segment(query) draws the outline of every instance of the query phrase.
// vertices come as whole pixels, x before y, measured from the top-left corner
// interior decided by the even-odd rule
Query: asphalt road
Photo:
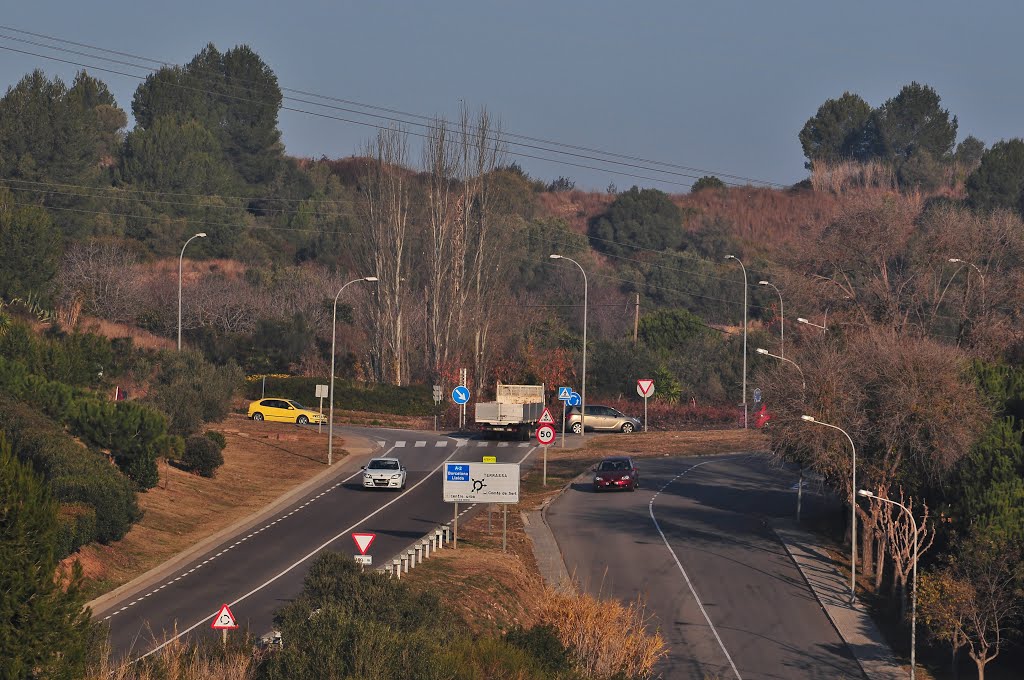
[[[552,504],[546,515],[569,569],[586,590],[630,601],[642,597],[670,647],[670,654],[660,668],[665,678],[733,678],[812,679],[864,678],[862,671],[769,525],[773,517],[792,517],[795,510],[794,474],[775,468],[762,456],[741,455],[725,457],[640,459],[641,490],[593,493],[589,483],[575,485]],[[804,492],[804,517],[828,511],[822,498]]]
[[[274,612],[300,593],[303,580],[314,557],[325,549],[355,554],[351,532],[375,532],[377,536],[369,551],[376,565],[386,564],[413,541],[452,519],[452,505],[443,502],[440,466],[446,461],[479,461],[481,455],[495,455],[499,462],[520,462],[534,450],[534,443],[465,440],[432,433],[381,429],[350,429],[378,444],[379,454],[401,458],[409,473],[405,492],[363,489],[359,470],[328,479],[267,520],[227,538],[165,578],[93,614],[95,618],[109,625],[112,652],[116,658],[135,659],[153,650],[170,635],[215,636],[208,625],[223,603],[228,603],[240,626],[257,635],[271,631]]]

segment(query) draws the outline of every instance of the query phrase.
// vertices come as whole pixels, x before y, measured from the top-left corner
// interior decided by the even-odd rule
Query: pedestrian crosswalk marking
[[[402,448],[406,447],[406,441],[396,441],[395,444],[395,448]]]
[[[421,448],[425,447],[427,442],[425,441],[416,441],[414,446],[417,448]]]
[[[440,440],[436,442],[435,443],[435,448],[440,448],[445,447],[449,444],[447,440]]]

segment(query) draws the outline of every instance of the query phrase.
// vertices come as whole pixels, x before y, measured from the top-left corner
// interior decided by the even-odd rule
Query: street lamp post
[[[177,349],[180,353],[182,345],[182,288],[183,266],[183,256],[188,243],[195,238],[204,238],[208,235],[204,232],[199,232],[188,239],[183,246],[179,260],[179,279],[178,302],[178,324]]]
[[[959,263],[963,265],[972,267],[978,274],[981,279],[982,297],[982,306],[984,309],[985,303],[985,276],[979,267],[973,263],[959,258],[948,258],[948,262],[953,263]]]
[[[798,317],[796,322],[803,324],[812,326],[820,329],[824,332],[827,332],[827,325],[820,325],[810,321],[807,319],[802,317]]]
[[[748,308],[747,299],[747,289],[748,285],[745,267],[742,262],[735,255],[726,255],[725,259],[731,259],[736,261],[740,265],[743,272],[744,281],[743,298],[743,314],[744,318],[743,339],[743,393],[744,423],[744,428],[748,428],[748,419],[746,395],[747,381],[746,377],[747,371],[747,312]]]
[[[329,396],[329,419],[328,466],[332,465],[333,459],[333,424],[334,402],[335,358],[336,336],[336,327],[337,305],[341,294],[347,286],[361,281],[372,282],[378,281],[378,277],[373,276],[355,279],[344,284],[339,290],[334,299],[332,322],[331,370]]]
[[[914,680],[916,671],[916,597],[918,550],[918,531],[916,521],[910,509],[901,503],[885,498],[880,497],[868,490],[860,489],[857,494],[897,506],[905,512],[910,519],[914,533],[914,543],[912,599],[911,653],[910,658],[911,669],[910,678]]]
[[[784,345],[784,325],[785,321],[784,314],[784,306],[781,291],[772,283],[766,280],[759,281],[759,285],[769,286],[775,290],[778,295],[780,303],[780,352],[781,358],[785,358]]]
[[[549,259],[563,259],[571,262],[577,266],[583,275],[584,281],[584,304],[583,327],[583,346],[582,369],[581,408],[581,437],[584,436],[585,430],[586,385],[587,333],[588,282],[586,272],[580,264],[571,258],[558,254],[551,254]]]
[[[809,415],[802,415],[801,419],[807,422],[814,423],[842,432],[847,438],[852,448],[852,469],[851,496],[850,500],[851,504],[851,583],[850,604],[854,604],[856,597],[856,539],[857,531],[855,494],[857,489],[856,482],[856,448],[850,435],[842,428],[820,421]]]
[[[762,348],[756,348],[756,353],[775,358],[792,365],[798,370],[801,376],[803,390],[806,391],[806,383],[803,371],[798,364],[793,361],[782,356],[773,354]]]

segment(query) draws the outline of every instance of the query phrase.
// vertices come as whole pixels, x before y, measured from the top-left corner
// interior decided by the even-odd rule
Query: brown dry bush
[[[550,625],[555,631],[581,673],[587,678],[611,678],[619,675],[629,678],[654,678],[656,663],[668,653],[664,638],[659,631],[651,632],[647,628],[652,618],[647,612],[646,603],[640,599],[624,604],[617,600],[604,600],[588,594],[571,591],[564,592],[548,586],[539,616],[539,625]]]
[[[867,162],[847,161],[832,163],[819,161],[815,163],[811,173],[811,184],[815,191],[840,194],[852,191],[859,191],[866,188],[897,189],[896,174],[890,164],[875,159]]]
[[[248,644],[244,644],[240,647],[231,647],[212,656],[197,645],[185,643],[179,638],[170,641],[156,653],[144,660],[133,664],[116,663],[112,661],[109,646],[101,653],[101,661],[87,673],[84,680],[206,680],[210,678],[221,678],[235,680],[249,680],[255,677],[257,663]]]

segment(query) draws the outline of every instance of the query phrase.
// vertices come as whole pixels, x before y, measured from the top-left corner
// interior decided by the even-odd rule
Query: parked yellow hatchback
[[[326,418],[317,412],[307,408],[296,401],[277,398],[266,398],[250,403],[248,410],[248,417],[257,421],[271,421],[304,424],[326,422]]]

